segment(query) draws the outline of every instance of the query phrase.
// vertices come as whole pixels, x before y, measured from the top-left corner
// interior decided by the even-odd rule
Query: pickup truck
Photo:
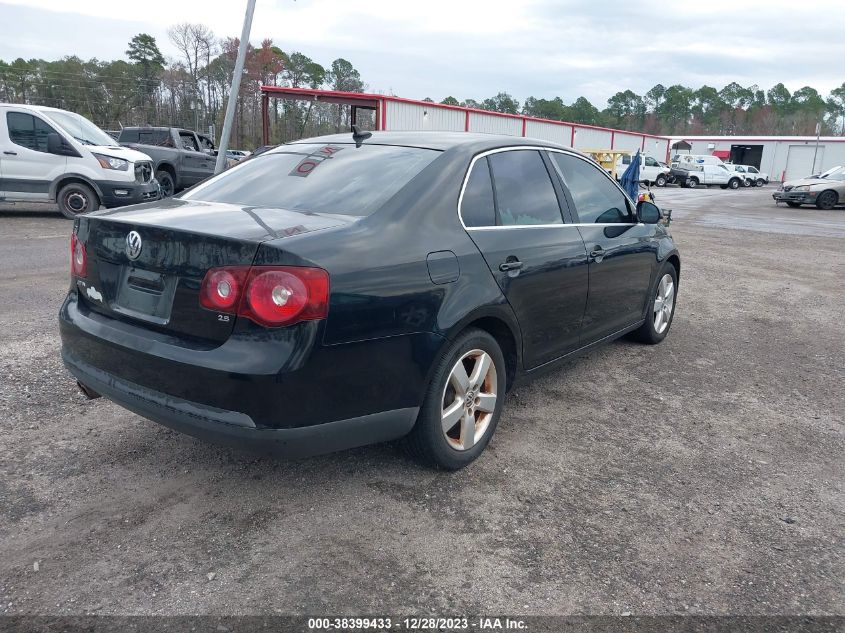
[[[737,189],[745,184],[742,176],[729,170],[724,164],[713,165],[709,164],[694,164],[688,163],[683,166],[672,167],[670,174],[677,183],[682,187],[694,188],[700,185],[718,185],[723,189]]]
[[[194,185],[214,174],[216,159],[214,150],[208,148],[209,141],[192,130],[169,127],[125,127],[121,131],[117,141],[123,146],[138,150],[151,157],[155,166],[155,177],[161,187],[162,195],[169,196],[183,189]]]

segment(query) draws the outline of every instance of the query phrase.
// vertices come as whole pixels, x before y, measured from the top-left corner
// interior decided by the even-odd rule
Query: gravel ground
[[[478,463],[457,474],[434,473],[411,462],[392,444],[294,462],[259,459],[176,434],[104,400],[85,401],[60,363],[56,315],[68,284],[67,255],[71,223],[50,212],[0,211],[2,357],[0,484],[0,614],[40,614],[511,613],[534,614],[842,614],[845,603],[843,470],[845,211],[775,208],[768,188],[739,191],[658,189],[658,203],[675,208],[673,231],[683,258],[678,309],[670,337],[657,348],[620,341],[585,355],[511,395],[495,437]]]

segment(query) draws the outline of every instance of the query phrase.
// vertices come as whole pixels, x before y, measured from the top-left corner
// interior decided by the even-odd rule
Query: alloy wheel
[[[657,334],[661,334],[665,331],[669,324],[673,309],[675,292],[673,277],[667,273],[661,279],[658,286],[653,308],[654,328]]]
[[[483,438],[489,427],[496,407],[498,383],[497,370],[490,354],[480,349],[473,349],[462,356],[452,368],[445,386],[441,403],[441,422],[442,430],[450,447],[459,451],[465,451],[470,449]]]

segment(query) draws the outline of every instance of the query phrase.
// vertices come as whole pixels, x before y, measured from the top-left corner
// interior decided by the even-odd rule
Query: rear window
[[[366,216],[375,211],[441,154],[435,150],[394,146],[337,144],[285,145],[279,149],[248,160],[184,194],[182,198],[247,206]]]

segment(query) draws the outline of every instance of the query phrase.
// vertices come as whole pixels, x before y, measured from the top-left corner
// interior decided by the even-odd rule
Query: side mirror
[[[80,154],[71,145],[67,144],[64,140],[58,133],[51,132],[47,134],[47,152],[55,155],[80,157]]]
[[[660,209],[653,203],[646,201],[639,201],[636,208],[638,221],[647,224],[655,224],[659,223],[662,217]]]
[[[64,155],[64,148],[62,140],[60,136],[56,132],[52,132],[47,134],[47,148],[49,153],[59,155]]]

